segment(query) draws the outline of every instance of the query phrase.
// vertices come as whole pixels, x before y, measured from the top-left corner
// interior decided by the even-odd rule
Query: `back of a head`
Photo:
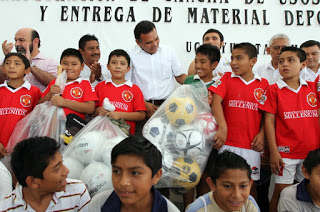
[[[78,58],[80,60],[81,64],[84,62],[82,55],[79,50],[72,48],[67,48],[69,49],[65,49],[62,53],[60,59],[60,64],[64,56],[65,57],[72,57],[70,56]]]
[[[29,138],[22,141],[17,144],[14,148],[11,159],[11,166],[14,173],[18,181],[23,187],[27,186],[26,183],[26,177],[31,176],[43,179],[43,172],[47,167],[51,158],[55,156],[59,149],[59,145],[54,139],[47,137],[32,137],[34,138]]]
[[[271,39],[269,41],[269,47],[273,44],[274,40],[279,39],[286,39],[287,40],[289,45],[290,45],[290,41],[289,37],[285,34],[284,33],[280,33],[278,34],[277,34],[271,37]]]
[[[130,57],[126,51],[122,49],[116,49],[112,51],[109,55],[108,60],[108,64],[109,64],[112,57],[113,56],[117,56],[117,57],[121,56],[125,57],[126,61],[127,59],[128,66],[130,66]]]
[[[300,63],[306,61],[307,56],[305,52],[306,51],[304,51],[301,49],[296,47],[290,46],[286,47],[285,47],[281,49],[280,55],[284,52],[292,52],[296,53],[296,54],[300,60]]]
[[[224,36],[223,35],[219,30],[211,28],[212,29],[208,29],[203,35],[202,41],[204,42],[205,35],[209,33],[217,33],[219,35],[220,41],[221,42],[225,41],[224,40]]]
[[[234,46],[233,49],[233,50],[236,49],[241,49],[245,51],[245,52],[249,57],[249,59],[251,59],[255,57],[257,57],[257,51],[256,47],[252,44],[247,42],[242,42],[244,43],[239,43]]]
[[[251,178],[251,169],[245,159],[238,155],[232,152],[226,150],[219,154],[218,155],[212,167],[209,171],[209,175],[214,183],[216,182],[216,178],[217,180],[226,170],[231,169],[238,169],[242,170],[247,171],[247,175],[250,180]]]
[[[161,169],[162,165],[162,156],[160,151],[149,141],[143,137],[141,136],[131,136],[126,138],[118,144],[112,149],[111,156],[111,164],[114,164],[116,161],[118,156],[123,155],[135,155],[141,157],[147,166],[151,169],[152,173],[152,177]]]
[[[320,49],[320,42],[313,40],[309,40],[305,42],[300,45],[301,50],[302,48],[306,48],[314,46],[318,46]]]
[[[7,54],[4,59],[3,61],[5,62],[7,59],[13,56],[15,56],[21,59],[25,66],[25,70],[26,69],[30,67],[30,62],[22,53],[18,52],[12,52],[8,54]]]
[[[78,44],[78,48],[84,50],[84,48],[87,42],[90,41],[97,41],[99,44],[98,38],[93,34],[94,35],[87,34],[83,36],[80,39]]]
[[[200,54],[205,55],[209,58],[211,64],[217,61],[218,62],[220,61],[221,53],[220,55],[220,50],[215,46],[213,46],[209,44],[204,44],[200,46],[196,49],[196,54]]]
[[[303,163],[305,170],[309,173],[307,174],[311,175],[312,169],[313,169],[319,165],[320,165],[320,149],[315,149],[317,150],[310,151],[305,159]]]
[[[145,20],[140,22],[135,26],[134,33],[134,35],[136,40],[140,40],[141,33],[142,34],[147,34],[151,32],[152,30],[156,28],[154,24],[154,23]]]
[[[38,43],[38,48],[40,48],[41,44],[39,33],[35,30],[33,29],[31,32],[31,38],[32,42],[35,38],[38,38],[39,42]]]

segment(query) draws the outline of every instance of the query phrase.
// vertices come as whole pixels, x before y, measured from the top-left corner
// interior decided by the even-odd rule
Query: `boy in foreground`
[[[207,178],[207,182],[211,190],[212,191],[200,197],[186,209],[186,212],[203,212],[207,211],[222,212],[236,211],[245,212],[256,212],[260,211],[258,206],[253,197],[249,195],[253,181],[251,178],[251,169],[245,159],[234,153],[228,151],[224,151],[218,155],[209,174],[210,177]]]
[[[320,187],[319,183],[320,171],[320,148],[310,152],[309,153],[303,163],[302,168],[302,172],[305,178],[301,183],[290,186],[284,189],[281,194],[278,206],[278,212],[295,211],[304,211],[308,212],[320,210]]]
[[[89,206],[89,211],[114,212],[125,212],[130,211],[134,212],[138,211],[151,212],[179,212],[179,210],[168,200],[159,193],[153,186],[160,180],[162,173],[162,157],[160,151],[151,143],[143,137],[128,137],[114,147],[111,154],[112,174],[112,179],[114,191],[101,192],[95,196]]]
[[[90,201],[90,197],[86,189],[86,187],[81,181],[68,179],[67,178],[69,171],[64,165],[63,163],[61,154],[58,152],[59,148],[59,144],[54,140],[48,137],[35,137],[21,141],[16,145],[12,154],[11,162],[11,166],[18,183],[14,191],[9,195],[0,201],[0,211],[8,211],[12,212],[17,211],[43,212],[60,211],[79,211],[84,212],[88,211],[88,204]]]
[[[274,192],[270,204],[270,211],[276,211],[281,191],[285,188],[293,184],[294,180],[301,182],[303,179],[301,168],[303,161],[309,152],[318,148],[320,144],[320,130],[318,112],[318,101],[316,92],[316,83],[304,81],[300,76],[300,72],[306,65],[306,53],[301,49],[294,47],[286,47],[281,50],[279,61],[279,71],[283,79],[272,85],[268,89],[266,93],[266,102],[260,107],[265,112],[265,129],[270,152],[270,164],[272,172],[275,177],[275,183]]]

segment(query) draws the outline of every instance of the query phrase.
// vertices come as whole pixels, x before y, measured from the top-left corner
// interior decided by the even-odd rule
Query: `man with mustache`
[[[31,72],[25,76],[25,80],[28,80],[29,83],[37,87],[42,91],[46,88],[46,87],[52,80],[56,78],[56,75],[58,63],[52,59],[47,58],[42,55],[39,50],[40,46],[40,38],[39,33],[35,30],[31,28],[22,28],[17,31],[15,35],[15,44],[9,43],[5,40],[2,44],[2,49],[5,56],[10,53],[13,48],[13,44],[15,47],[17,52],[21,52],[30,60],[31,66]]]
[[[107,69],[106,66],[100,65],[99,61],[100,59],[100,48],[98,38],[94,35],[87,34],[83,36],[82,36],[79,41],[79,50],[82,55],[85,64],[84,68],[80,74],[83,78],[88,79],[92,84],[95,87],[98,83],[99,82],[108,78],[110,78],[110,73]]]

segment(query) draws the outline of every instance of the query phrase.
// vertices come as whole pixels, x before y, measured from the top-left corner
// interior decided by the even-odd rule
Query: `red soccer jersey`
[[[316,79],[315,81],[316,83],[318,95],[318,101],[320,98],[320,74]],[[318,108],[320,108],[320,104],[318,104]]]
[[[116,109],[115,111],[129,112],[146,111],[143,95],[139,87],[135,85],[128,81],[124,84],[117,86],[111,82],[107,81],[100,82],[95,88],[98,98],[97,107],[101,107],[104,99],[107,97],[109,99],[110,103],[114,105]],[[135,135],[135,121],[125,121],[131,126],[130,130],[130,134]]]
[[[62,95],[61,95],[64,99],[73,100],[71,101],[81,102],[94,101],[98,100],[97,96],[94,89],[88,80],[85,80],[80,77],[78,79],[73,81],[66,84],[65,89]],[[84,113],[80,113],[70,109],[63,107],[66,116],[71,113],[75,114],[84,119],[85,119],[85,115]],[[54,80],[50,82],[50,83],[44,91],[43,90],[42,97],[43,97],[47,94],[48,94],[52,85],[55,84],[55,80]]]
[[[265,78],[261,78],[257,75],[254,76],[254,79],[249,82],[244,81],[243,79],[233,73],[225,73],[221,79],[221,81],[216,81],[208,90],[217,94],[222,97],[223,101],[222,105],[224,114],[228,129],[227,139],[225,144],[228,145],[247,149],[251,149],[251,143],[260,130],[260,126],[262,117],[262,113],[258,109],[260,103],[264,101],[264,93],[269,84]]]
[[[1,92],[0,99],[0,142],[6,147],[10,137],[18,121],[24,117],[30,112],[31,112],[36,105],[41,95],[39,88],[32,86],[27,80],[20,88],[12,89],[8,86],[6,82],[0,85],[0,94]]]
[[[310,151],[320,147],[320,130],[317,109],[317,100],[315,83],[311,82],[306,82],[300,79],[301,87],[296,91],[288,88],[285,82],[281,81],[272,85],[267,89],[266,96],[266,100],[264,105],[261,105],[261,109],[270,113],[275,114],[275,129],[276,143],[280,154],[283,158],[300,159],[304,159]]]

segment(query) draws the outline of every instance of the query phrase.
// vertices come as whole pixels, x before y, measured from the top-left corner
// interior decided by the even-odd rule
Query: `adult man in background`
[[[31,84],[38,87],[42,92],[46,87],[52,80],[56,78],[57,70],[58,63],[52,59],[46,58],[41,54],[39,49],[41,45],[39,33],[35,30],[31,28],[22,28],[17,31],[15,35],[15,47],[16,51],[26,55],[25,56],[30,59],[31,67],[31,72],[26,75],[24,79],[28,81]],[[13,43],[7,43],[7,40],[5,40],[2,45],[2,49],[5,56],[10,53],[13,48]]]
[[[304,50],[306,52],[307,56],[307,66],[302,72],[300,76],[305,80],[308,81],[314,81],[320,73],[320,66],[319,62],[320,58],[320,42],[313,40],[309,40],[301,44],[300,48]]]

